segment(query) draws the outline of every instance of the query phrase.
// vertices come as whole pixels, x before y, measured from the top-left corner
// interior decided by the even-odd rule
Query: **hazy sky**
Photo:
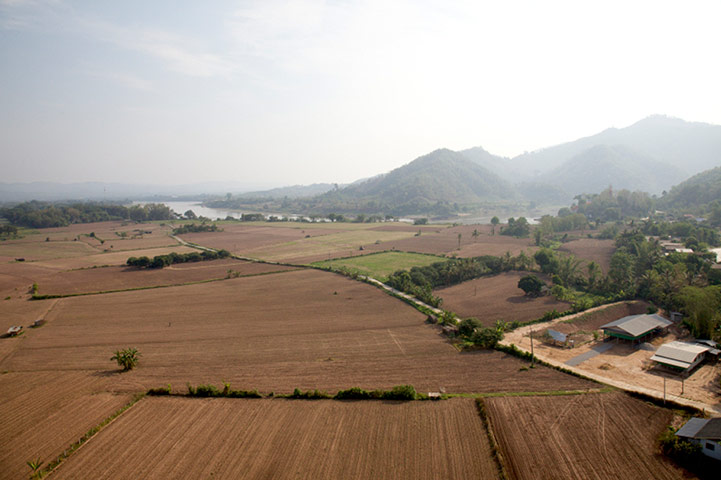
[[[612,126],[623,127],[654,113],[690,120],[721,124],[720,1],[407,1],[258,1],[0,0],[0,182],[53,181],[113,181],[169,184],[236,180],[268,185],[349,182],[393,169],[437,148],[461,149],[480,145],[492,153],[509,156],[589,135]]]

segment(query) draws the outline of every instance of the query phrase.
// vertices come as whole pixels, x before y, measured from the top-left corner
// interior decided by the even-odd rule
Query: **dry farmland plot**
[[[0,375],[0,463],[0,479],[26,478],[30,471],[25,462],[39,458],[47,464],[89,430],[130,401],[131,395],[107,393],[105,386],[109,379],[82,372],[12,372]]]
[[[469,399],[459,399],[442,402],[365,402],[210,399],[167,398],[150,397],[142,400],[68,460],[53,474],[53,478],[139,478],[152,479],[181,478],[314,479],[319,478],[368,479],[438,479],[496,478],[497,473],[486,436],[473,401]]]
[[[433,293],[443,298],[443,308],[454,312],[461,318],[474,317],[482,321],[484,325],[491,325],[497,320],[509,322],[517,321],[524,322],[534,320],[551,310],[564,311],[569,308],[569,303],[557,301],[553,296],[534,298],[526,297],[521,289],[517,287],[519,279],[528,273],[520,272],[507,272],[502,274],[466,281],[461,284],[436,290]]]
[[[58,295],[86,293],[181,284],[226,278],[231,270],[233,275],[244,276],[255,275],[288,270],[293,267],[280,266],[248,262],[231,259],[177,264],[160,269],[140,269],[129,267],[107,267],[56,273],[43,279],[40,283],[40,294]]]
[[[594,261],[599,264],[603,272],[609,271],[611,257],[616,250],[614,240],[590,239],[579,239],[563,244],[559,249],[559,251],[567,252],[572,254],[579,258],[589,262]]]
[[[662,456],[655,440],[671,421],[672,412],[635,399],[621,393],[567,396],[531,397],[501,397],[484,399],[492,430],[500,446],[506,471],[511,479],[553,479],[584,478],[607,479],[629,478],[642,479],[678,479],[685,473]]]
[[[56,370],[87,370],[103,372],[113,369],[108,359],[109,351],[134,345],[144,354],[139,368],[122,375],[112,386],[119,391],[132,392],[171,383],[176,386],[227,380],[237,388],[257,388],[265,392],[290,392],[294,387],[334,391],[352,386],[386,389],[399,384],[413,384],[421,391],[435,391],[444,386],[449,392],[528,391],[583,389],[595,384],[545,368],[521,371],[522,361],[497,351],[458,352],[439,333],[438,328],[424,323],[426,316],[375,288],[334,274],[311,270],[291,272],[178,287],[62,299],[48,316],[48,324],[25,335],[22,347],[13,352],[0,366],[12,371]]]
[[[182,246],[180,244],[170,247],[162,247],[146,249],[105,252],[79,257],[49,260],[33,262],[33,265],[46,267],[56,270],[68,270],[93,267],[96,266],[119,265],[125,265],[129,257],[136,257],[147,256],[151,258],[158,255],[165,255],[174,252],[181,254],[199,251],[195,248]]]

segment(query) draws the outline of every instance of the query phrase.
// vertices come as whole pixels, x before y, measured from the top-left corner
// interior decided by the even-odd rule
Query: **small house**
[[[631,341],[635,343],[644,341],[647,337],[655,335],[665,330],[673,323],[657,314],[642,314],[628,316],[600,326],[606,336],[609,337]]]
[[[721,460],[721,418],[704,419],[700,418],[691,418],[688,422],[681,427],[676,433],[677,437],[699,444],[702,448],[702,453],[717,460]]]
[[[699,364],[704,359],[706,354],[711,348],[710,346],[697,343],[690,343],[678,341],[674,341],[669,343],[662,345],[651,358],[651,360],[661,365],[683,372],[689,372]]]

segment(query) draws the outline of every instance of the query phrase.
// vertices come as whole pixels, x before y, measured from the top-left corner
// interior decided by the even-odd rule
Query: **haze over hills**
[[[485,168],[470,160],[460,153],[447,149],[438,149],[386,174],[325,194],[318,199],[321,204],[336,203],[354,206],[367,213],[388,212],[395,214],[407,214],[422,211],[441,213],[448,211],[451,204],[469,205],[487,202],[516,201],[521,198],[512,186]],[[457,205],[451,208],[457,211]]]
[[[721,204],[721,166],[700,173],[673,187],[670,192],[659,201],[660,208],[675,209],[686,209],[698,212],[709,210],[709,204],[714,203]]]
[[[108,200],[130,199],[141,200],[161,200],[180,195],[191,195],[198,199],[203,194],[225,197],[230,191],[235,197],[215,201],[218,206],[237,208],[248,205],[248,199],[284,199],[283,208],[296,208],[300,211],[322,211],[409,214],[418,213],[447,213],[482,203],[526,201],[550,205],[566,204],[577,194],[599,192],[607,188],[637,190],[660,194],[694,174],[721,164],[721,126],[690,122],[663,116],[651,116],[623,129],[610,128],[594,135],[511,158],[496,156],[479,146],[457,152],[447,149],[436,150],[390,172],[354,182],[344,187],[329,183],[259,190],[250,183],[217,182],[198,185],[164,186],[91,183],[65,185],[48,183],[16,184],[0,184],[0,201],[79,199]]]

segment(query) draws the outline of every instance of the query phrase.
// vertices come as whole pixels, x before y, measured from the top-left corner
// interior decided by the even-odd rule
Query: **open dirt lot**
[[[182,478],[310,479],[323,478],[363,479],[374,478],[400,479],[475,478],[495,478],[497,470],[490,454],[487,437],[472,400],[464,399],[441,402],[360,402],[320,401],[159,398],[145,398],[58,469],[53,478],[141,478],[151,479]],[[119,452],[118,445],[127,446]]]
[[[604,273],[608,273],[610,266],[610,259],[616,249],[614,240],[590,239],[586,238],[584,239],[574,240],[563,244],[559,249],[559,251],[570,253],[583,260],[587,263],[594,261],[598,263]]]
[[[105,386],[107,379],[87,372],[69,372],[29,371],[20,373],[13,372],[0,374],[0,472],[0,479],[10,479],[27,478],[30,471],[25,461],[40,459],[47,464],[89,430],[130,401],[131,395],[107,393]]]
[[[174,285],[226,278],[231,270],[233,275],[244,276],[255,275],[288,270],[294,267],[289,267],[241,261],[232,259],[175,264],[161,269],[140,269],[129,267],[109,267],[61,272],[49,276],[38,282],[40,287],[39,294],[70,294],[116,290],[167,285]]]
[[[620,478],[649,479],[676,479],[684,476],[685,472],[672,464],[661,455],[655,440],[672,420],[672,411],[662,409],[620,393],[568,396],[528,397],[499,397],[485,399],[490,426],[500,446],[505,469],[510,479],[554,479],[589,478],[614,480]]]
[[[683,379],[675,373],[656,365],[649,359],[662,344],[678,339],[683,340],[688,339],[688,332],[676,326],[671,327],[668,334],[649,339],[643,349],[629,343],[613,341],[609,344],[603,341],[603,333],[598,329],[601,325],[625,316],[646,312],[647,303],[643,302],[624,302],[619,304],[563,319],[559,319],[534,327],[534,352],[539,358],[565,362],[575,357],[589,352],[593,349],[601,346],[612,345],[610,349],[580,363],[576,368],[618,382],[654,390],[662,395],[665,383],[667,393],[715,406],[721,406],[721,389],[719,385],[720,366],[712,364],[703,364],[695,369],[688,377]],[[544,339],[543,334],[549,328],[568,334],[576,340],[574,349],[555,345],[550,341]],[[517,331],[508,333],[504,340],[530,351],[530,337],[527,331]],[[597,330],[598,341],[590,333]]]
[[[489,326],[493,324],[498,320],[509,322],[517,321],[524,322],[538,319],[546,312],[554,310],[563,311],[568,310],[569,304],[565,302],[561,302],[550,296],[535,298],[525,297],[523,290],[517,287],[519,279],[529,273],[523,272],[506,272],[501,274],[467,281],[460,284],[435,290],[434,295],[440,296],[443,300],[443,308],[454,312],[461,318],[474,317],[480,320],[484,325]]]
[[[436,391],[443,387],[449,392],[530,391],[588,388],[592,383],[545,368],[521,371],[522,361],[503,353],[490,351],[460,353],[440,335],[438,327],[424,323],[425,317],[414,309],[371,286],[329,273],[317,271],[299,271],[178,287],[60,299],[47,317],[47,325],[25,333],[22,346],[11,353],[0,367],[11,371],[52,370],[86,370],[110,373],[117,371],[108,359],[112,351],[130,346],[137,347],[143,355],[138,369],[114,377],[112,384],[117,391],[133,392],[164,385],[229,381],[237,388],[257,388],[262,391],[289,392],[296,387],[331,391],[356,386],[372,389],[410,383],[421,391]]]

